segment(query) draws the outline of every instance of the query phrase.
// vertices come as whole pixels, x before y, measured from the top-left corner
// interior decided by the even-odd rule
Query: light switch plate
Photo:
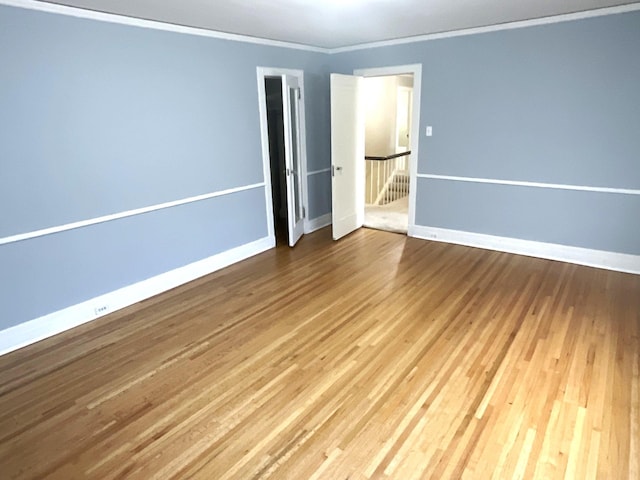
[[[427,126],[426,129],[426,136],[431,137],[432,135],[432,126]]]

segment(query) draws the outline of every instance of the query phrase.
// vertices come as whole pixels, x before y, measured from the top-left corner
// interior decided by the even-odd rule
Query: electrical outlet
[[[107,313],[109,309],[108,305],[103,305],[96,307],[94,310],[96,316],[102,315]]]

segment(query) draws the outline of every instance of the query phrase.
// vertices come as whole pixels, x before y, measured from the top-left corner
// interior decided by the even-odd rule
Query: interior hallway
[[[408,230],[408,201],[409,197],[407,196],[384,205],[365,205],[364,227],[398,233],[402,233],[406,234]]]

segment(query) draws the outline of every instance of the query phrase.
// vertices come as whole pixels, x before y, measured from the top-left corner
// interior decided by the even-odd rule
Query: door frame
[[[275,233],[273,211],[273,195],[271,183],[271,171],[269,149],[268,122],[267,117],[265,78],[270,77],[281,77],[286,74],[298,78],[300,93],[299,129],[301,182],[302,198],[302,204],[304,211],[304,232],[307,233],[308,215],[307,154],[306,135],[304,74],[304,70],[257,66],[257,73],[258,93],[263,171],[268,232],[269,239],[275,244]],[[291,214],[289,202],[287,202],[287,215]]]
[[[353,75],[365,77],[396,76],[394,75],[413,74],[413,92],[411,122],[411,138],[412,142],[410,160],[410,174],[408,216],[408,236],[415,236],[416,191],[417,189],[417,171],[419,154],[420,134],[420,114],[422,82],[422,64],[411,64],[407,65],[401,65],[384,67],[366,68],[361,68],[353,70]]]

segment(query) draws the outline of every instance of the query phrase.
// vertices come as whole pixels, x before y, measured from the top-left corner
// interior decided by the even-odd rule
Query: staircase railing
[[[383,157],[373,156],[365,156],[366,170],[366,178],[365,201],[367,204],[378,205],[383,205],[407,196],[409,193],[409,157],[412,151],[407,151]]]

